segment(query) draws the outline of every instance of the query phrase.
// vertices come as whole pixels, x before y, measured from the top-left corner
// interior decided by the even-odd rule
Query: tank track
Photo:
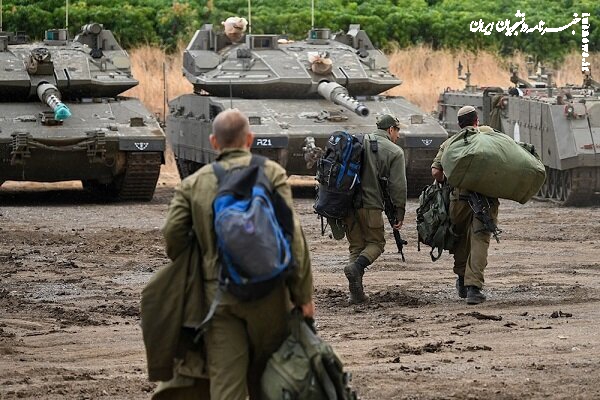
[[[587,206],[600,204],[600,167],[581,167],[565,170],[559,170],[546,167],[546,179],[541,189],[534,198],[538,200],[551,201],[563,206]]]
[[[120,200],[126,201],[133,200],[150,201],[153,196],[160,172],[162,158],[160,153],[145,153],[131,152],[127,154],[126,169],[125,173],[121,178],[117,190],[116,197]]]
[[[192,161],[179,158],[176,155],[175,159],[178,172],[181,179],[183,179],[192,174],[202,167],[204,164],[199,163]]]

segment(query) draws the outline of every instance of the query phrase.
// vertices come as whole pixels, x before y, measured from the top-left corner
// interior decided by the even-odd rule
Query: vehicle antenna
[[[2,0],[0,0],[0,32],[3,31],[3,23],[2,19],[3,11]]]
[[[65,29],[67,29],[68,31],[69,23],[69,2],[70,1],[66,0],[66,6],[65,23]]]
[[[311,0],[311,29],[314,29],[314,0]]]
[[[166,69],[166,62],[163,62],[163,116],[163,124],[167,123],[166,122],[166,107],[168,95],[167,94],[167,90]]]
[[[251,20],[251,0],[248,0],[248,33],[251,34],[252,25]]]

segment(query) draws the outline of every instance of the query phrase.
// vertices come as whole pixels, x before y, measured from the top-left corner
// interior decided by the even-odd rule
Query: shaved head
[[[212,131],[217,143],[221,149],[231,147],[243,147],[246,141],[246,137],[250,132],[249,122],[247,117],[242,112],[237,109],[228,109],[218,114],[214,120],[212,126]]]

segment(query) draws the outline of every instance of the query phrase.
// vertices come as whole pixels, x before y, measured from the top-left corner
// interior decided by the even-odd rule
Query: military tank
[[[396,115],[404,125],[398,143],[405,151],[409,196],[417,196],[424,186],[431,183],[430,165],[440,145],[447,137],[447,133],[433,117],[424,113],[404,98],[384,95],[385,91],[401,84],[400,80],[389,72],[387,57],[375,47],[359,25],[351,25],[347,33],[332,34],[329,29],[311,29],[306,40],[292,41],[276,34],[244,34],[230,35],[214,30],[212,25],[204,25],[193,37],[183,54],[183,73],[193,85],[194,93],[182,95],[169,102],[169,115],[166,120],[166,134],[172,145],[181,177],[186,177],[205,164],[214,161],[217,154],[211,147],[208,140],[212,122],[218,113],[228,108],[238,108],[248,116],[255,138],[251,151],[269,157],[284,166],[290,175],[314,175],[316,162],[332,132],[342,130],[352,133],[369,133],[374,131],[377,116],[388,113]]]
[[[84,26],[74,39],[70,40],[66,29],[47,30],[43,42],[30,42],[28,36],[18,33],[0,32],[0,109],[0,184],[7,180],[49,182],[81,180],[85,188],[100,196],[122,200],[150,200],[153,196],[161,165],[164,161],[165,137],[156,119],[136,98],[119,97],[119,94],[137,85],[138,81],[132,77],[129,57],[116,41],[111,31],[104,29],[102,24],[92,23]]]
[[[465,105],[471,105],[477,108],[481,123],[489,125],[501,131],[517,140],[533,144],[546,168],[546,181],[535,198],[539,200],[549,200],[565,206],[600,205],[600,85],[589,74],[585,74],[583,84],[579,86],[556,87],[552,82],[552,73],[544,73],[533,82],[519,78],[517,71],[513,69],[511,81],[515,86],[505,89],[494,87],[475,87],[468,84],[464,90],[446,90],[439,98],[439,119],[451,135],[459,131],[455,115],[459,108]]]

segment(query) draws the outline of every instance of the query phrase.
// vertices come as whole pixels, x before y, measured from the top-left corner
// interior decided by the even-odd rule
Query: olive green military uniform
[[[405,169],[405,160],[403,150],[391,141],[390,137],[386,130],[379,129],[375,133],[364,136],[364,159],[361,174],[361,196],[362,204],[360,208],[354,210],[344,221],[346,228],[346,235],[349,242],[350,262],[354,262],[361,255],[368,259],[369,263],[374,262],[383,251],[385,245],[383,211],[383,199],[379,182],[379,177],[388,177],[390,196],[396,208],[396,217],[399,222],[404,220],[407,191]],[[373,152],[371,140],[377,140],[377,153]]]
[[[258,398],[261,376],[268,359],[284,340],[287,334],[287,317],[292,304],[299,305],[308,303],[312,300],[313,284],[308,249],[297,216],[294,215],[294,233],[292,249],[296,264],[286,282],[262,299],[250,302],[242,302],[228,293],[224,293],[204,338],[207,355],[208,373],[210,380],[210,397],[214,399],[245,399],[249,392],[251,399]],[[205,282],[204,287],[207,303],[210,304],[215,296],[218,286],[219,265],[214,233],[212,204],[217,191],[217,180],[211,165],[207,165],[183,181],[177,189],[170,205],[163,233],[166,240],[167,255],[172,258],[179,254],[189,231],[194,229],[202,251],[202,268]],[[293,211],[291,190],[284,169],[277,163],[267,160],[264,166],[265,175],[273,183],[273,187]],[[240,149],[224,149],[217,160],[226,169],[236,165],[248,165],[251,158],[249,151]]]
[[[464,276],[464,285],[482,288],[484,284],[484,271],[487,265],[487,259],[491,233],[485,230],[482,222],[474,217],[474,213],[466,200],[460,200],[469,195],[469,191],[455,187],[451,193],[450,218],[455,227],[455,231],[460,237],[454,250],[454,273],[459,276]],[[445,141],[441,146],[432,164],[432,168],[442,169],[441,160],[444,149],[453,140],[454,136]],[[499,202],[496,198],[491,201],[490,215],[497,224]],[[478,134],[493,131],[489,126],[480,126]]]

